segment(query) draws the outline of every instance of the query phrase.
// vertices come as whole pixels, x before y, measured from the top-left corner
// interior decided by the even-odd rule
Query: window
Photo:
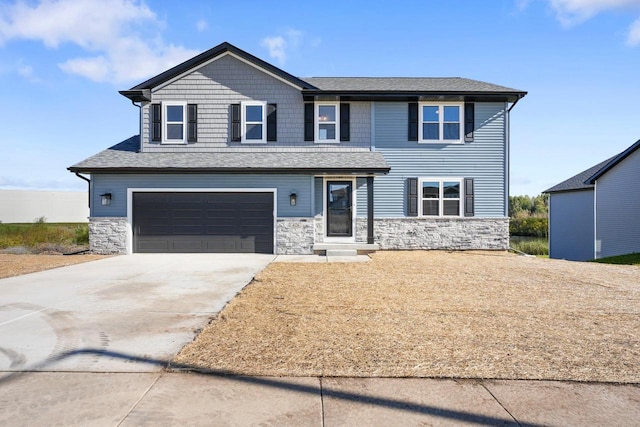
[[[164,111],[164,122],[163,126],[164,130],[164,137],[163,142],[170,143],[185,143],[186,141],[185,133],[186,113],[186,104],[180,103],[163,103]]]
[[[421,196],[421,216],[461,216],[461,197],[462,179],[453,179],[447,178],[445,179],[425,178],[420,180]]]
[[[339,104],[335,103],[328,104],[326,103],[317,103],[315,107],[316,115],[316,142],[340,142],[340,131],[338,119],[339,117]]]
[[[462,117],[463,113],[462,103],[458,104],[441,104],[421,103],[419,110],[419,142],[425,142],[448,143],[458,143],[462,142],[462,138],[461,123],[464,122]]]
[[[242,107],[242,142],[253,143],[266,143],[266,102],[256,102],[252,101],[241,103]]]

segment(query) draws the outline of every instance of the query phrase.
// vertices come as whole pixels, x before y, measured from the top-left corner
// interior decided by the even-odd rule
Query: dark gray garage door
[[[174,193],[134,192],[133,197],[133,238],[134,252],[157,253],[192,253],[197,252],[220,253],[273,253],[273,234],[274,230],[273,205],[273,193],[226,193],[222,192],[190,193],[178,192]]]

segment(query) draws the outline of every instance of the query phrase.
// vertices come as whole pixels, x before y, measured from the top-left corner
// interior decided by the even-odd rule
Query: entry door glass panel
[[[327,236],[334,237],[352,237],[352,181],[327,181],[327,198],[326,202],[327,210]]]

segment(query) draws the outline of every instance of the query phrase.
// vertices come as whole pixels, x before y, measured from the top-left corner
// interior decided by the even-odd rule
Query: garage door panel
[[[214,192],[192,193],[155,193],[135,192],[133,196],[134,252],[246,252],[273,253],[273,193],[218,193]]]

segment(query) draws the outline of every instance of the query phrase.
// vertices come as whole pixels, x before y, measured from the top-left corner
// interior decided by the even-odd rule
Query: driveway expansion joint
[[[481,385],[492,397],[503,409],[514,421],[517,425],[521,427],[522,425],[515,417],[489,389],[484,382],[480,382]]]

